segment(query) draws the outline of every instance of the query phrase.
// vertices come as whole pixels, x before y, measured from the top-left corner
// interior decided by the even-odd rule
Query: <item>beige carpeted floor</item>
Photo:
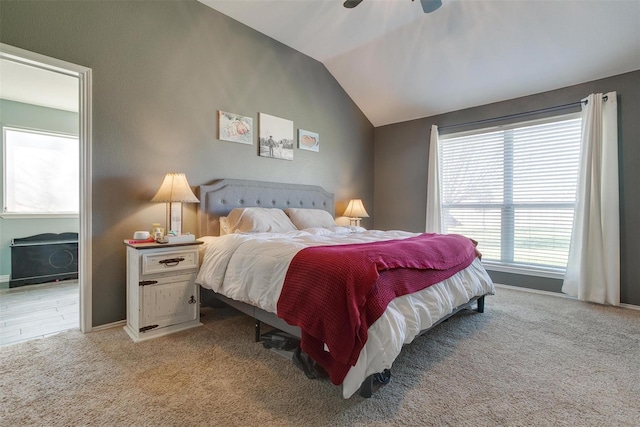
[[[121,426],[377,426],[398,425],[421,426],[640,426],[640,312],[599,306],[566,299],[500,288],[495,296],[487,298],[485,314],[467,312],[443,324],[406,347],[392,369],[392,382],[378,390],[370,400],[358,396],[343,400],[339,388],[321,380],[308,380],[291,362],[253,342],[252,320],[229,309],[203,310],[205,326],[134,345],[120,327],[84,335],[76,331],[0,349],[0,426],[69,426],[92,425]]]

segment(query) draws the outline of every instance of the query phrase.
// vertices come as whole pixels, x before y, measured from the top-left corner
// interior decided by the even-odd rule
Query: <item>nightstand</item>
[[[199,320],[199,288],[195,281],[199,266],[199,246],[203,242],[197,241],[171,244],[147,243],[130,243],[125,239],[127,254],[127,324],[124,328],[133,341],[137,342],[202,325]]]

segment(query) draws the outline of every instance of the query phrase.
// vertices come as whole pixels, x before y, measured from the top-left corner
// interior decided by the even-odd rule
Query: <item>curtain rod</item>
[[[472,125],[490,123],[506,119],[519,118],[541,113],[562,110],[580,106],[584,103],[586,105],[588,101],[586,98],[585,100],[541,109],[509,115],[463,123],[440,127],[437,128],[440,130],[450,129]],[[607,101],[608,97],[604,95],[602,100]]]

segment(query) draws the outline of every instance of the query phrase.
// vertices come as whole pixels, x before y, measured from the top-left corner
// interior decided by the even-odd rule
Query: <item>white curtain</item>
[[[431,131],[429,155],[428,173],[427,194],[426,223],[426,227],[425,231],[431,233],[442,233],[440,182],[439,149],[439,141],[438,128],[436,125],[432,125]]]
[[[618,153],[617,105],[616,92],[610,92],[603,97],[601,93],[589,95],[583,102],[582,119],[582,134],[577,201],[567,268],[562,291],[581,300],[605,304],[620,305],[620,275]]]

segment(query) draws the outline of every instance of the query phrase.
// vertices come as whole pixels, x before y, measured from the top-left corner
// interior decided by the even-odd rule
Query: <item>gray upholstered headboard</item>
[[[198,236],[211,235],[215,236],[219,235],[219,217],[227,215],[232,209],[241,207],[290,208],[305,208],[326,210],[334,217],[334,195],[318,186],[233,179],[220,179],[208,185],[199,186],[199,194],[200,203],[198,213]]]

